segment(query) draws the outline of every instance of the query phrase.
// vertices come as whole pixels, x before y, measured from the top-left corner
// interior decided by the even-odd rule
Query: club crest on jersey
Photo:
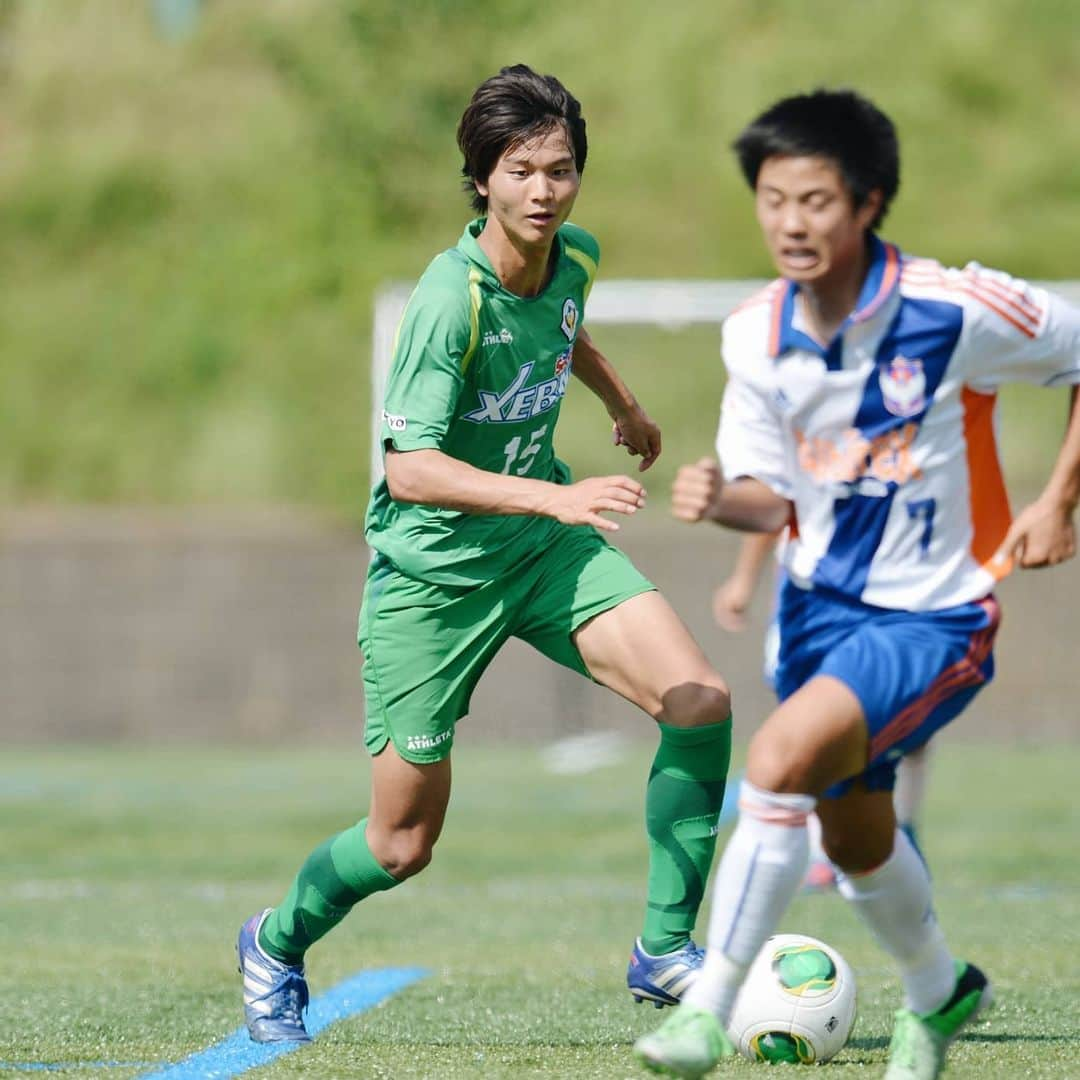
[[[924,409],[926,402],[926,380],[922,359],[910,359],[898,354],[887,365],[883,365],[879,371],[879,381],[885,407],[893,415],[904,418],[914,416]]]
[[[571,372],[571,349],[567,348],[556,360],[554,377],[529,387],[525,386],[535,365],[533,361],[522,365],[509,385],[501,391],[478,389],[479,407],[463,415],[462,419],[477,423],[514,423],[533,418],[549,410],[559,403],[566,392]]]
[[[572,342],[575,337],[578,321],[578,308],[576,303],[572,298],[568,297],[564,302],[562,310],[562,316],[561,329],[567,338]]]

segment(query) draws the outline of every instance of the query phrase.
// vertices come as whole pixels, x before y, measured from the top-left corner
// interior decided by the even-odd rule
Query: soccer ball
[[[856,983],[850,967],[835,949],[814,938],[798,934],[779,934],[769,938],[751,965],[737,999],[727,1030],[739,1051],[754,1062],[817,1064],[826,1062],[846,1045],[856,1017]]]

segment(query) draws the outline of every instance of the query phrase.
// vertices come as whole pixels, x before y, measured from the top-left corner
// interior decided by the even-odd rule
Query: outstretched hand
[[[645,504],[645,488],[630,476],[592,477],[558,488],[547,508],[548,515],[567,525],[591,525],[603,531],[617,531],[620,525],[601,516],[601,512],[611,512],[627,515],[633,514]]]
[[[1075,526],[1071,509],[1058,501],[1037,500],[1022,511],[1013,522],[1003,542],[994,556],[994,562],[1001,565],[1013,560],[1022,568],[1039,568],[1056,565],[1073,557],[1077,550]]]

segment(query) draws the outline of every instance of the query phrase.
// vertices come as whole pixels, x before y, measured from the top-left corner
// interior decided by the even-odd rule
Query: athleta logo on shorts
[[[565,395],[571,372],[571,346],[557,357],[555,363],[556,376],[529,388],[524,388],[535,365],[533,361],[522,365],[510,385],[502,391],[477,390],[481,407],[463,415],[463,419],[476,423],[505,423],[522,421],[540,415],[555,406]]]
[[[415,751],[433,748],[438,746],[449,739],[452,733],[451,731],[444,731],[434,736],[424,735],[412,735],[407,738],[406,749],[410,751]]]

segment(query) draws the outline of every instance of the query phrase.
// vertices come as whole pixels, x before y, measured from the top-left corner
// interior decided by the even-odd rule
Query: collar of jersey
[[[769,353],[774,358],[778,358],[788,351],[795,350],[810,352],[824,359],[828,368],[839,370],[842,365],[842,350],[844,333],[853,325],[866,322],[879,312],[899,287],[900,275],[900,253],[898,248],[872,235],[870,239],[871,249],[871,263],[855,309],[845,320],[829,344],[824,345],[795,325],[796,309],[795,300],[799,287],[794,281],[785,280],[774,301]]]
[[[544,296],[550,286],[551,282],[535,296],[523,297],[505,288],[477,240],[486,222],[486,217],[479,217],[468,223],[458,243],[458,248],[472,264],[478,267],[489,282],[508,296],[526,303],[533,302]],[[562,257],[563,249],[563,238],[561,228],[556,234],[555,243],[558,247],[557,259]]]

